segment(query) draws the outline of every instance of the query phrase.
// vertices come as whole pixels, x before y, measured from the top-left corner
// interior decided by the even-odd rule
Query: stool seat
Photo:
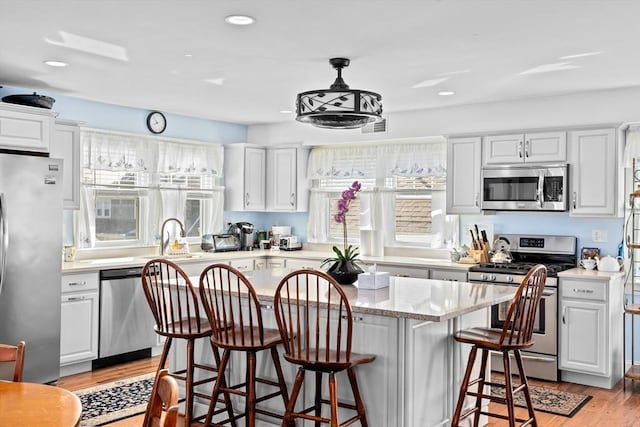
[[[228,336],[226,332],[222,334],[227,335],[227,339],[218,343],[218,347],[222,349],[239,350],[244,351],[251,350],[260,351],[282,343],[278,329],[271,329],[263,328],[262,331],[263,336],[260,340],[261,333],[259,328],[246,326],[242,327],[237,326],[229,329]]]
[[[327,362],[320,360],[303,360],[292,357],[286,354],[283,356],[288,362],[299,365],[306,369],[314,371],[321,371],[328,372],[332,370],[339,371],[354,367],[358,365],[369,363],[374,361],[376,357],[375,355],[364,355],[355,353],[351,353],[347,360],[347,352],[344,351],[338,352],[331,350],[328,355],[327,359],[332,360],[342,360],[346,362]],[[319,351],[326,355],[326,353],[323,348]],[[314,349],[309,351],[313,353]]]
[[[510,344],[502,342],[502,331],[488,328],[475,327],[460,331],[454,334],[454,338],[457,342],[472,344],[498,351],[518,349],[525,349],[531,347],[534,343],[533,339],[532,341],[524,343],[516,343]]]
[[[185,338],[189,337],[196,338],[201,338],[211,336],[212,332],[211,326],[206,319],[192,317],[188,318],[184,318],[170,324],[167,331],[164,331],[156,325],[154,329],[156,333],[162,336],[176,338]],[[195,332],[186,332],[188,331],[197,331]]]
[[[460,331],[454,334],[454,339],[461,343],[472,344],[465,374],[460,387],[460,391],[455,411],[452,417],[452,426],[459,426],[462,419],[474,415],[473,426],[478,426],[481,415],[508,420],[510,427],[514,427],[516,422],[522,422],[522,426],[538,426],[531,398],[528,382],[522,361],[521,350],[530,347],[534,344],[533,333],[537,311],[547,277],[547,268],[542,265],[535,265],[528,272],[520,284],[511,302],[501,330],[477,327]],[[488,356],[491,350],[501,352],[505,379],[505,385],[487,381],[486,376]],[[528,415],[527,419],[515,418],[514,392],[523,392]],[[508,415],[484,411],[482,407],[482,399],[506,404]],[[510,352],[515,356],[521,383],[515,388],[512,383],[510,361]],[[504,388],[505,398],[483,393],[485,385]],[[481,350],[481,362],[478,378],[470,380],[478,350]],[[467,396],[475,397],[475,405],[463,411],[464,402]],[[477,384],[476,392],[468,389]]]

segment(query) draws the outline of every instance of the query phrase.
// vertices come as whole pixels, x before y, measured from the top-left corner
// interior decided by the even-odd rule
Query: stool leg
[[[222,357],[218,366],[218,371],[216,380],[214,388],[212,393],[212,397],[206,419],[205,420],[205,426],[211,425],[212,418],[215,411],[215,407],[220,393],[221,388],[225,382],[224,379],[224,375],[229,359],[230,350],[224,350]],[[229,399],[229,407],[231,407],[231,402]],[[235,425],[235,420],[231,422]],[[225,393],[227,393],[225,389]]]
[[[238,427],[234,418],[234,414],[232,405],[230,395],[227,390],[226,380],[225,380],[224,373],[221,378],[221,387],[223,391],[223,401],[230,419],[232,427]],[[221,361],[218,348],[213,342],[212,340],[209,340],[216,365],[216,369],[220,367]],[[217,403],[217,398],[214,402],[213,397],[213,391],[212,393],[212,400],[210,406],[210,408],[212,404],[214,408]],[[216,382],[220,374],[216,372]],[[214,387],[215,389],[215,382]]]
[[[338,427],[338,408],[337,391],[337,387],[335,373],[331,372],[329,375],[329,382],[330,404],[331,413],[330,420],[330,427]]]
[[[322,402],[322,372],[316,370],[315,375],[315,391],[314,398],[315,416],[319,418],[321,416]],[[315,421],[315,427],[320,427],[321,425],[320,421]]]
[[[505,350],[503,353],[503,359],[505,382],[505,392],[508,415],[509,425],[511,427],[515,427],[515,417],[513,395],[513,391],[511,373],[509,356],[509,352]]]
[[[297,373],[287,407],[286,407],[282,425],[284,426],[294,423],[292,415],[294,411],[295,404],[300,391],[304,380],[305,372],[304,368],[300,367]]]
[[[463,380],[461,384],[460,389],[459,395],[455,411],[452,418],[452,426],[457,427],[460,422],[460,418],[470,379],[477,352],[477,347],[474,345],[471,350],[469,356],[467,366]]]
[[[158,370],[164,369],[165,367],[169,352],[172,342],[172,338],[170,337],[166,337],[161,356],[159,363],[159,367]]]
[[[246,427],[255,427],[255,421],[256,389],[256,353],[252,351],[247,351],[246,354],[247,361],[246,362],[246,398],[245,403]]]
[[[193,417],[193,380],[194,372],[194,339],[187,339],[187,365],[185,387],[185,422],[190,423]]]
[[[537,422],[530,394],[529,385],[524,369],[522,361],[521,356],[520,350],[514,350],[515,357],[517,364],[521,381],[525,386],[523,390],[527,406],[529,417],[532,421],[532,426],[537,427]]]
[[[482,409],[482,396],[484,391],[484,387],[486,378],[486,368],[488,356],[488,350],[483,348],[481,358],[480,377],[480,381],[478,385],[477,391],[478,395],[476,399],[476,411],[474,415],[474,426],[478,426],[479,424],[480,413]]]
[[[358,386],[356,377],[355,368],[347,368],[347,373],[354,397],[355,403],[356,403],[357,411],[360,421],[362,427],[368,427],[368,423],[366,417],[366,413],[364,403],[360,394]]]
[[[288,405],[289,398],[288,393],[286,387],[286,383],[284,379],[284,376],[281,365],[278,352],[276,347],[271,347],[270,351],[273,362],[276,372],[278,383],[284,404],[285,409]],[[294,426],[293,422],[289,427],[293,427]]]

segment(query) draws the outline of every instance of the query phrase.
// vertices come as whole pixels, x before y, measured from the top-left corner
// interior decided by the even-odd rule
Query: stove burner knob
[[[496,275],[494,274],[495,275],[491,275],[489,280],[494,281],[496,281]]]
[[[484,273],[481,273],[479,277],[481,279],[479,280],[485,281],[486,279]]]

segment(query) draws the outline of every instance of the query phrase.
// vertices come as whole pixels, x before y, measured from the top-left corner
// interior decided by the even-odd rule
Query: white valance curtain
[[[155,171],[155,163],[157,146],[143,136],[130,135],[124,136],[120,134],[97,130],[83,130],[81,132],[81,144],[83,151],[82,167],[94,170],[127,171]]]
[[[314,147],[310,153],[308,173],[310,179],[338,179],[351,178],[355,179],[376,178],[385,178],[393,176],[410,176],[414,177],[427,176],[446,176],[446,140],[442,138],[435,141],[416,143],[392,143],[376,145],[350,146],[334,146]]]

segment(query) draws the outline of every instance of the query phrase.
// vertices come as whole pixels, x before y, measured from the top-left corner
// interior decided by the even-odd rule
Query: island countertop
[[[342,286],[354,313],[359,313],[427,321],[441,322],[512,299],[517,287],[486,284],[402,277],[390,277],[390,287],[375,290],[359,289],[356,285]],[[254,286],[260,302],[272,303],[278,283],[290,270],[277,268],[251,271],[244,274]],[[193,285],[198,286],[198,277],[191,277]],[[325,296],[320,295],[321,302],[326,302]]]

